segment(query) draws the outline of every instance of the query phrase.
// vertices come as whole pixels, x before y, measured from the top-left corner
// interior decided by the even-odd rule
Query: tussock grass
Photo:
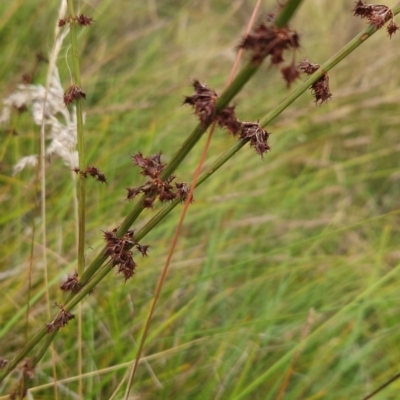
[[[398,372],[399,337],[398,332],[399,223],[398,62],[399,53],[396,34],[390,42],[382,30],[329,73],[333,99],[317,108],[307,93],[270,125],[272,150],[262,162],[248,148],[240,152],[209,181],[196,191],[145,347],[146,361],[140,366],[133,390],[137,399],[185,399],[276,399],[292,358],[300,348],[284,399],[318,399],[361,398]],[[80,35],[82,78],[87,92],[85,133],[88,163],[98,165],[107,175],[108,187],[88,184],[86,259],[91,261],[103,245],[101,231],[116,226],[131,207],[124,199],[124,188],[142,183],[128,156],[138,151],[152,155],[161,149],[168,160],[193,128],[194,120],[189,110],[180,106],[191,78],[200,78],[212,87],[222,87],[233,61],[234,47],[251,12],[247,3],[211,2],[164,2],[158,4],[156,17],[145,5],[131,4],[120,7],[106,0],[82,9],[92,14],[97,23]],[[111,274],[83,304],[85,370],[93,374],[84,378],[85,398],[109,398],[126,373],[127,363],[135,357],[136,347],[178,217],[176,210],[144,239],[152,246],[149,258],[141,259],[136,276],[125,284]],[[17,158],[33,151],[38,129],[24,114],[15,118],[16,138],[2,133],[0,187],[1,214],[0,289],[4,295],[0,308],[0,357],[9,358],[24,345],[27,273],[30,257],[35,191],[31,170],[12,178],[11,169]],[[48,21],[53,21],[57,10],[48,4],[27,1],[0,6],[4,22],[0,27],[5,46],[0,55],[0,92],[6,94],[34,65],[36,52],[49,49]],[[75,244],[70,176],[60,161],[53,162],[47,176],[48,257],[51,298],[61,303],[60,280],[75,267]],[[365,25],[350,15],[348,1],[326,2],[305,2],[293,24],[303,35],[301,52],[312,61],[323,63]],[[251,120],[265,114],[287,95],[277,71],[263,67],[236,100],[240,119]],[[75,324],[71,323],[59,334],[55,343],[60,398],[72,398],[77,389]],[[39,242],[33,243],[32,300],[29,330],[32,334],[46,321]],[[39,398],[53,398],[53,388],[39,388],[52,380],[50,356],[46,355],[34,379],[32,393]],[[209,153],[210,162],[235,140],[218,130]],[[189,180],[200,156],[201,144],[178,170],[179,180]],[[400,387],[395,381],[376,399],[395,399]],[[63,82],[70,81],[64,51],[59,64]],[[45,78],[45,66],[38,66],[36,80]],[[154,214],[146,210],[142,224]]]

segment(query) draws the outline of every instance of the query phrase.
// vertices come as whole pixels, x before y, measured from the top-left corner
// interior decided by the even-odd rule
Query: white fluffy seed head
[[[76,150],[77,138],[77,127],[76,123],[75,112],[71,114],[63,101],[64,94],[57,68],[53,68],[49,89],[46,97],[46,90],[42,85],[22,84],[18,86],[15,92],[3,100],[4,107],[0,115],[0,124],[5,124],[9,123],[13,108],[21,109],[22,107],[26,107],[30,109],[35,124],[40,126],[44,123],[46,130],[47,137],[51,140],[46,150],[46,156],[59,156],[70,169],[78,167],[78,155]],[[16,163],[13,169],[14,175],[27,167],[33,167],[37,165],[38,155],[30,155],[22,158]]]

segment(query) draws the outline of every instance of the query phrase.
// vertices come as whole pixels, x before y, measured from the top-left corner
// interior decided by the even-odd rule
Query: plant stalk
[[[86,194],[85,185],[86,181],[82,175],[78,173],[78,196],[78,213],[79,217],[78,224],[78,275],[81,276],[84,271],[84,265],[85,261],[84,257],[85,243],[85,218],[86,220],[85,205]],[[77,40],[77,28],[75,18],[76,17],[73,4],[73,0],[67,0],[69,13],[71,21],[70,24],[70,35],[71,43],[72,61],[73,83],[81,89],[81,81],[79,55]],[[85,151],[84,144],[83,121],[82,98],[77,98],[76,103],[77,140],[79,166],[79,171],[85,171]]]

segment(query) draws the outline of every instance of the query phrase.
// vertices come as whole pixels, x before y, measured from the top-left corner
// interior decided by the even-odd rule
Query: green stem
[[[82,173],[78,173],[78,247],[77,251],[78,271],[78,276],[82,276],[85,269],[85,228],[86,212],[85,208],[86,200],[86,180]],[[73,4],[73,0],[67,0],[70,17],[70,33],[72,56],[74,84],[81,90],[81,82],[77,36],[76,16]],[[85,159],[84,133],[83,130],[83,121],[82,98],[78,97],[76,101],[77,140],[78,156],[78,160],[79,171],[82,172],[86,170]],[[78,374],[82,376],[82,325],[81,312],[78,312],[78,319]],[[82,379],[79,378],[78,394],[82,399]],[[43,351],[47,348],[46,346]]]
[[[287,2],[282,10],[276,19],[275,24],[279,27],[284,27],[293,16],[295,12],[298,8],[303,0],[289,0]]]
[[[33,358],[32,363],[33,365],[37,365],[40,360],[41,360],[45,353],[52,343],[59,329],[56,329],[50,333],[46,335],[46,339],[45,339],[43,344],[41,348],[37,353],[35,357]]]
[[[78,225],[78,274],[79,276],[83,275],[85,259],[84,260],[85,240],[85,218],[86,220],[85,206],[86,192],[85,187],[86,179],[80,174],[78,174],[78,182],[79,187],[78,192],[78,214],[79,218]],[[70,17],[70,34],[74,85],[81,87],[81,82],[79,58],[77,39],[77,29],[73,4],[73,0],[67,0]],[[78,98],[76,102],[77,138],[77,142],[79,163],[79,170],[83,172],[86,168],[85,163],[84,133],[83,135],[83,120],[82,99]]]

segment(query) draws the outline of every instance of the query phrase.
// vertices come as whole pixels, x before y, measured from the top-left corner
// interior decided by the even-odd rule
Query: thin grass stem
[[[85,207],[86,199],[86,179],[82,174],[78,174],[78,184],[79,186],[78,193],[78,252],[77,256],[78,262],[78,275],[81,276],[85,268],[85,227],[86,211]],[[76,15],[74,9],[73,0],[67,0],[70,17],[70,34],[72,55],[73,79],[75,86],[81,88],[80,62],[77,40],[77,28],[75,19]],[[83,121],[82,98],[77,98],[76,103],[77,141],[79,166],[79,171],[85,171],[86,166],[85,159],[84,133],[83,128]],[[82,376],[83,369],[82,352],[82,310],[79,306],[78,313],[78,375]],[[83,396],[83,381],[79,378],[78,392],[81,399]]]

